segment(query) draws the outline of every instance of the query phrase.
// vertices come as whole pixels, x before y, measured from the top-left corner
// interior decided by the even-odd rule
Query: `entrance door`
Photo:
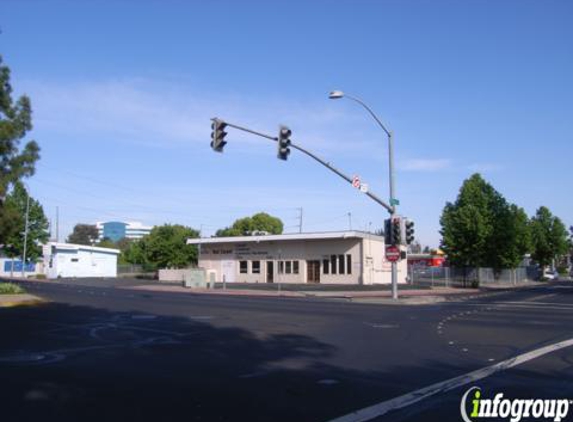
[[[307,261],[307,283],[320,283],[320,261],[318,260],[310,260],[312,261]]]
[[[225,260],[221,262],[221,266],[222,278],[220,281],[231,282],[235,282],[235,276],[236,272],[235,267],[236,266],[235,261],[231,260]]]
[[[269,283],[273,283],[274,281],[274,262],[272,261],[267,261],[266,264],[266,282]]]

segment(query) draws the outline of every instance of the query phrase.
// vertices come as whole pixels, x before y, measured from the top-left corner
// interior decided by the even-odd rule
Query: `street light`
[[[390,210],[391,220],[396,214],[396,206],[398,202],[395,197],[394,165],[393,140],[393,132],[387,129],[386,127],[376,115],[363,101],[356,97],[347,94],[339,90],[334,90],[329,93],[329,99],[339,99],[345,97],[350,99],[358,103],[363,107],[364,107],[386,134],[388,138],[389,154],[389,195],[391,211]],[[397,263],[392,261],[391,266],[392,294],[392,299],[398,299],[397,273]]]

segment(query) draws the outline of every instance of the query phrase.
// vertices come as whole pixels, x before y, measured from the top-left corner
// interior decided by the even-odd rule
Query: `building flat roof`
[[[271,235],[259,235],[247,236],[225,237],[197,238],[191,238],[187,240],[187,244],[196,245],[230,243],[242,243],[253,242],[258,243],[262,242],[279,241],[308,240],[348,239],[356,238],[357,239],[363,239],[367,238],[384,242],[384,237],[376,235],[371,233],[358,231],[338,231],[334,232],[302,233]]]
[[[84,250],[96,252],[109,253],[119,254],[120,250],[116,249],[108,248],[97,247],[88,245],[84,245],[64,243],[53,242],[49,242],[47,246],[52,246],[59,250],[67,250],[71,251]]]

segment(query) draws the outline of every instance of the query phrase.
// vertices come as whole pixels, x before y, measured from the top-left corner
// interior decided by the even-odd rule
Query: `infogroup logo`
[[[460,405],[460,410],[462,418],[465,422],[475,422],[481,419],[491,418],[504,419],[508,419],[512,422],[519,422],[523,419],[544,419],[559,422],[565,418],[568,414],[572,401],[568,399],[512,399],[504,398],[504,393],[498,393],[494,395],[492,399],[483,398],[481,389],[474,386],[467,390],[462,397]],[[471,410],[468,416],[468,409]],[[470,404],[467,400],[471,400]]]

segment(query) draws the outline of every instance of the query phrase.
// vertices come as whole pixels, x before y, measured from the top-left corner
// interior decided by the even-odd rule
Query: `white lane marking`
[[[437,383],[371,406],[348,414],[332,420],[328,422],[360,422],[367,421],[386,414],[391,411],[403,408],[439,393],[443,393],[482,379],[497,373],[519,365],[547,354],[573,345],[573,338],[567,340],[549,345],[517,356],[500,362],[496,364],[479,369],[460,376]]]
[[[552,294],[547,294],[535,296],[524,300],[524,302],[535,302],[540,299],[543,299],[551,297],[557,296],[557,293],[550,293]]]
[[[502,304],[518,304],[526,306],[542,307],[547,306],[573,307],[573,303],[569,303],[549,302],[528,302],[508,301],[502,301],[497,303]]]

